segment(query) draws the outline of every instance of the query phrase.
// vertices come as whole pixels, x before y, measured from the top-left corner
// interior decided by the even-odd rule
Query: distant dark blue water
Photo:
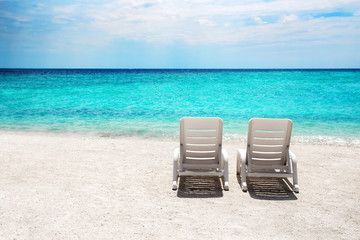
[[[246,136],[248,120],[254,117],[279,118],[289,118],[294,121],[294,136],[315,136],[349,138],[360,138],[360,69],[324,69],[320,70],[308,69],[264,69],[111,69],[0,69],[0,129],[9,130],[52,131],[90,133],[105,135],[132,135],[172,137],[178,135],[179,119],[185,116],[216,116],[223,119],[225,137]]]

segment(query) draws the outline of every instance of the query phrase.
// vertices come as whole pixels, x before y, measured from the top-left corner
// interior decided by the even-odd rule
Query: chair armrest
[[[237,159],[236,174],[241,176],[241,185],[242,191],[246,192],[248,190],[247,186],[246,177],[247,176],[246,163],[247,156],[249,149],[238,149],[237,152]]]
[[[236,170],[236,174],[239,175],[240,173],[240,168],[242,164],[244,167],[246,160],[246,150],[244,149],[238,149],[237,152],[237,159]]]
[[[297,170],[297,163],[296,156],[292,151],[288,150],[289,152],[289,159],[292,167],[293,177],[293,188],[296,193],[299,193],[298,175]]]
[[[181,149],[177,148],[174,150],[173,161],[176,162],[177,162],[179,158],[180,150]]]
[[[224,162],[228,162],[228,153],[226,149],[224,147],[221,152],[222,153],[221,156],[222,154],[222,159]]]
[[[221,165],[222,165],[224,172],[224,190],[227,191],[229,190],[229,178],[228,161],[228,154],[227,150],[223,148],[221,152],[222,158],[221,156],[222,160]]]
[[[296,156],[290,149],[289,151],[289,156],[291,161],[296,164],[297,160],[296,161]]]
[[[173,180],[172,189],[175,190],[177,189],[178,170],[178,163],[180,151],[179,148],[177,148],[174,150],[173,161]]]
[[[238,149],[237,152],[237,160],[240,161],[246,160],[246,150],[244,149]]]

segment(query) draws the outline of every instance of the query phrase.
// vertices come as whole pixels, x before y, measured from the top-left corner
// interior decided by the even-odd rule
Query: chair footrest
[[[178,175],[181,176],[223,176],[224,174],[224,172],[222,171],[194,171],[186,170],[184,171],[178,171]]]

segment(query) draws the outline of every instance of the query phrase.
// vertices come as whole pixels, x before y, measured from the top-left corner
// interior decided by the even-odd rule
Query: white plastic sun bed
[[[249,121],[248,132],[247,149],[239,149],[237,152],[237,174],[241,173],[241,187],[243,191],[247,191],[246,177],[275,177],[282,178],[293,177],[293,190],[298,193],[299,191],[297,171],[296,155],[289,150],[292,128],[293,124],[291,120],[287,119],[264,119],[254,118]]]
[[[223,177],[223,184],[224,190],[229,190],[228,179],[228,155],[226,150],[222,148],[223,122],[221,118],[207,118],[185,117],[180,120],[180,148],[176,148],[174,152],[173,165],[173,184],[172,189],[176,190],[178,186],[178,178],[182,176],[208,176]]]

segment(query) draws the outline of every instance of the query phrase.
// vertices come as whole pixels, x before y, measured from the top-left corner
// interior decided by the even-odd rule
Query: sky
[[[210,0],[111,0],[107,1],[93,0],[0,0],[0,68],[360,68],[360,0]]]

